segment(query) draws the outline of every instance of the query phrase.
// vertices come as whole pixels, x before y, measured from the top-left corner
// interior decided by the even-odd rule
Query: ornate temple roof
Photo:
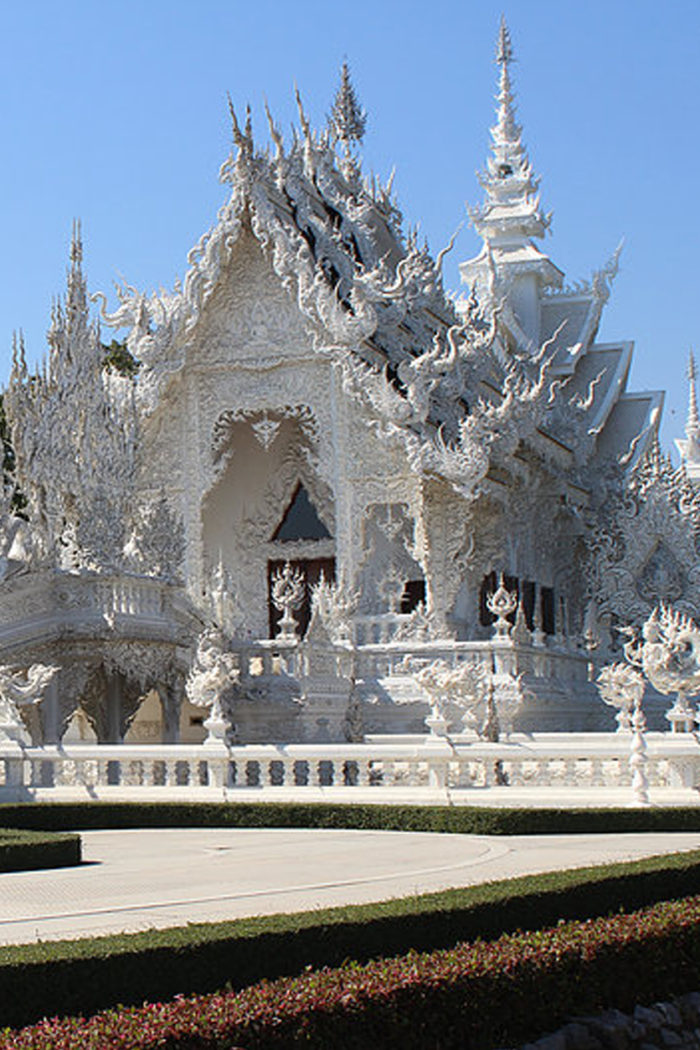
[[[584,490],[600,470],[600,461],[631,470],[656,436],[662,395],[626,393],[632,344],[594,343],[618,264],[618,253],[586,283],[565,288],[562,273],[537,245],[551,221],[541,210],[537,184],[516,119],[511,74],[513,51],[507,27],[502,21],[497,46],[498,88],[491,152],[482,179],[485,203],[470,215],[485,244],[476,259],[461,264],[462,279],[472,284],[470,296],[454,301],[443,288],[441,251],[435,259],[406,227],[390,186],[363,174],[357,150],[367,124],[345,65],[327,127],[313,130],[297,91],[299,126],[286,143],[266,106],[271,146],[255,144],[250,110],[242,123],[231,106],[234,149],[219,174],[231,191],[215,222],[189,254],[187,274],[172,292],[147,295],[128,285],[120,289],[117,310],[101,312],[108,325],[127,329],[127,349],[142,365],[134,390],[140,418],[156,413],[165,393],[185,370],[210,303],[230,276],[229,261],[243,238],[253,238],[272,273],[303,320],[311,347],[344,369],[346,390],[367,408],[371,424],[403,444],[415,470],[445,478],[463,494],[474,494],[497,471],[501,478],[515,469],[514,452],[525,446]],[[18,360],[11,383],[18,405],[27,370]],[[57,368],[61,340],[54,333],[49,372]],[[45,389],[40,382],[30,402]],[[68,301],[78,293],[69,285]]]
[[[544,346],[565,405],[576,404],[583,414],[574,422],[569,411],[555,404],[543,428],[570,449],[584,445],[587,459],[621,463],[629,470],[637,464],[656,439],[664,393],[657,391],[630,394],[625,391],[634,347],[631,342],[596,344],[602,314],[618,270],[621,245],[590,280],[566,286],[563,274],[536,243],[550,227],[551,215],[542,213],[538,191],[539,186],[523,144],[521,127],[516,120],[511,71],[514,55],[508,27],[502,19],[497,46],[498,88],[496,99],[496,122],[491,131],[492,145],[485,172],[479,177],[485,192],[484,205],[469,212],[474,227],[485,243],[477,257],[459,265],[462,278],[498,315],[498,342],[502,356],[539,358]],[[457,300],[458,310],[466,302]]]

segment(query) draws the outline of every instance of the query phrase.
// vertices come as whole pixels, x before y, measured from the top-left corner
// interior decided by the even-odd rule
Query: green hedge
[[[77,865],[81,863],[81,841],[79,835],[19,830],[15,828],[0,828],[0,873],[37,869],[45,869]],[[0,902],[3,895],[0,887]]]
[[[700,964],[700,898],[695,897],[624,915],[570,923],[532,933],[509,934],[492,943],[461,944],[447,951],[377,959],[364,966],[350,964],[275,982],[264,981],[237,994],[228,992],[110,1011],[88,1019],[50,1019],[30,1030],[0,1033],[0,1050],[80,1050],[87,1046],[108,1050],[271,1050],[325,1050],[335,1046],[350,1050],[488,1050],[522,1044],[577,1014],[591,1014],[612,1007],[629,1011],[636,1005],[696,989]]]
[[[0,965],[0,1025],[18,1026],[52,1014],[90,1013],[113,1004],[168,999],[179,993],[212,991],[226,984],[238,989],[259,980],[302,972],[308,966],[338,965],[348,959],[363,961],[381,956],[451,947],[461,941],[492,938],[516,929],[536,929],[568,919],[607,914],[661,900],[700,892],[700,851],[666,857],[527,877],[378,904],[333,909],[68,942],[51,942],[4,948]]]
[[[700,831],[700,807],[593,809],[507,809],[478,807],[369,805],[310,803],[263,803],[253,802],[201,803],[196,802],[108,803],[87,801],[79,803],[28,803],[0,805],[0,824],[10,827],[44,830],[74,830],[161,827],[284,827],[374,829],[474,834],[511,835],[686,831]]]

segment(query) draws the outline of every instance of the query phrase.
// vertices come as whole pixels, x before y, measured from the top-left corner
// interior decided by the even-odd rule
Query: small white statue
[[[226,643],[222,632],[216,627],[208,627],[199,635],[196,654],[185,685],[186,694],[192,704],[199,707],[209,707],[210,711],[204,725],[208,732],[206,744],[224,742],[227,734],[232,727],[224,709],[224,697],[226,693],[238,679],[239,671],[234,653],[226,651]]]
[[[56,666],[46,665],[36,663],[24,669],[6,665],[0,666],[0,740],[9,740],[26,743],[28,736],[25,724],[20,713],[20,707],[38,704],[43,698],[44,692],[60,668]]]
[[[272,578],[272,599],[275,606],[283,614],[279,624],[280,630],[279,638],[286,640],[297,640],[297,627],[293,612],[302,605],[305,595],[305,574],[300,570],[292,568],[288,560],[282,569],[275,571]]]
[[[453,668],[439,658],[415,673],[415,679],[428,694],[431,705],[431,714],[426,722],[433,734],[445,736],[447,729],[449,707],[456,707],[461,711],[464,728],[474,730],[478,735],[490,740],[499,740],[501,723],[509,725],[524,699],[520,678],[509,674],[495,673],[487,664],[462,662]]]
[[[486,600],[487,609],[496,617],[494,625],[495,638],[500,639],[508,638],[511,633],[512,625],[507,618],[516,610],[518,604],[517,595],[506,588],[503,574],[501,573],[497,590],[488,596]]]
[[[616,720],[618,724],[617,732],[632,732],[632,715],[634,710],[641,702],[645,687],[643,676],[636,670],[627,664],[621,663],[613,663],[602,668],[596,681],[598,691],[603,701],[610,706],[617,708]]]

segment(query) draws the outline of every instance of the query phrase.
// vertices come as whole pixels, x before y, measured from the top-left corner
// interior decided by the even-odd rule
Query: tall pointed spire
[[[522,130],[515,120],[514,94],[512,88],[509,67],[514,60],[513,50],[509,31],[504,17],[502,16],[496,52],[496,64],[500,67],[499,80],[499,90],[497,96],[497,123],[491,132],[493,140],[493,157],[489,164],[489,168],[494,167],[496,176],[501,178],[527,165],[527,157],[522,147],[521,138]],[[503,167],[499,160],[507,162],[507,169]],[[508,162],[512,159],[516,161],[515,166]],[[516,154],[511,159],[510,153]]]
[[[534,175],[522,139],[522,129],[515,119],[515,104],[510,72],[514,57],[510,33],[503,17],[500,26],[495,59],[499,69],[496,102],[496,123],[491,129],[492,145],[485,172],[480,175],[480,181],[486,193],[486,200],[483,207],[471,215],[477,230],[488,241],[501,241],[505,238],[524,243],[531,237],[542,237],[549,224],[549,218],[541,211],[537,192],[539,181]]]
[[[492,142],[485,170],[478,177],[486,195],[483,205],[469,211],[473,226],[485,243],[479,256],[460,265],[462,279],[466,284],[489,285],[493,268],[498,279],[515,280],[522,286],[516,296],[518,321],[526,339],[532,339],[539,335],[539,317],[538,298],[544,288],[562,286],[563,274],[533,242],[532,238],[543,238],[551,218],[541,210],[538,192],[539,181],[534,175],[522,138],[522,129],[516,120],[511,68],[515,60],[508,26],[502,17],[497,42],[495,60],[498,67],[498,88],[496,96],[496,122],[490,130]]]
[[[74,220],[72,228],[70,252],[70,263],[68,271],[67,288],[65,303],[65,313],[70,332],[87,326],[88,319],[87,284],[82,270],[83,252],[83,246],[80,220]]]
[[[686,440],[676,439],[675,443],[690,479],[696,483],[700,480],[700,415],[698,411],[696,383],[697,376],[694,356],[691,350],[689,357],[687,376],[689,384],[688,411],[685,429]]]
[[[696,370],[694,356],[691,350],[689,357],[687,376],[689,383],[689,399],[687,420],[685,430],[688,440],[700,446],[700,418],[698,411],[696,388]]]

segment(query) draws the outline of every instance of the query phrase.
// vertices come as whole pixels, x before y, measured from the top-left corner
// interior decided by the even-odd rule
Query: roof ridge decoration
[[[693,485],[684,466],[674,468],[668,455],[662,453],[657,437],[630,473],[624,499],[604,501],[599,507],[588,543],[591,559],[589,564],[590,594],[595,595],[599,611],[614,622],[642,623],[658,598],[658,586],[662,579],[667,587],[676,589],[674,603],[678,609],[691,615],[696,608],[700,574],[697,551],[700,540],[700,493]]]
[[[565,282],[561,287],[549,286],[543,288],[542,293],[546,300],[573,298],[587,299],[592,298],[601,303],[601,309],[609,299],[614,281],[619,272],[620,261],[625,241],[622,237],[615,249],[607,260],[591,274],[590,278]]]
[[[367,119],[367,112],[361,106],[350,78],[348,62],[344,59],[341,69],[341,81],[328,118],[329,129],[333,140],[342,144],[344,151],[344,171],[349,174],[348,170],[352,162],[352,146],[361,142],[366,129]]]
[[[195,325],[224,272],[229,256],[244,229],[251,230],[282,284],[305,318],[317,348],[358,347],[374,340],[378,354],[395,362],[431,341],[436,325],[454,323],[457,314],[443,289],[441,267],[410,232],[403,232],[401,215],[392,195],[391,180],[385,185],[364,176],[358,163],[346,164],[339,153],[357,139],[363,126],[357,113],[341,127],[314,132],[297,89],[300,129],[294,130],[291,143],[286,145],[265,104],[272,148],[256,148],[249,109],[242,125],[230,104],[234,150],[221,166],[220,179],[232,189],[214,224],[189,253],[187,276],[173,291],[148,296],[127,285],[116,289],[120,305],[110,313],[103,293],[98,293],[104,321],[112,327],[128,327],[127,346],[143,365],[138,384],[139,403],[147,413],[157,406],[164,381],[182,367]],[[410,332],[399,330],[410,313]]]
[[[365,422],[382,438],[399,440],[413,468],[420,474],[444,478],[464,500],[474,500],[485,490],[489,468],[496,465],[513,472],[518,469],[513,454],[524,443],[537,444],[540,453],[557,476],[569,470],[568,459],[563,462],[538,437],[550,420],[554,403],[561,399],[579,436],[574,459],[578,466],[583,464],[587,414],[600,375],[591,380],[585,397],[577,393],[570,397],[561,394],[568,381],[552,376],[553,359],[549,351],[549,339],[532,359],[510,358],[504,366],[495,344],[495,324],[483,331],[474,322],[451,326],[445,333],[436,334],[432,348],[398,368],[399,385],[387,369],[381,370],[347,354],[342,364],[344,388],[368,409]],[[467,410],[463,400],[465,391],[476,398]],[[459,411],[445,413],[451,399]],[[440,424],[437,407],[447,416]],[[477,392],[490,388],[490,395]]]

